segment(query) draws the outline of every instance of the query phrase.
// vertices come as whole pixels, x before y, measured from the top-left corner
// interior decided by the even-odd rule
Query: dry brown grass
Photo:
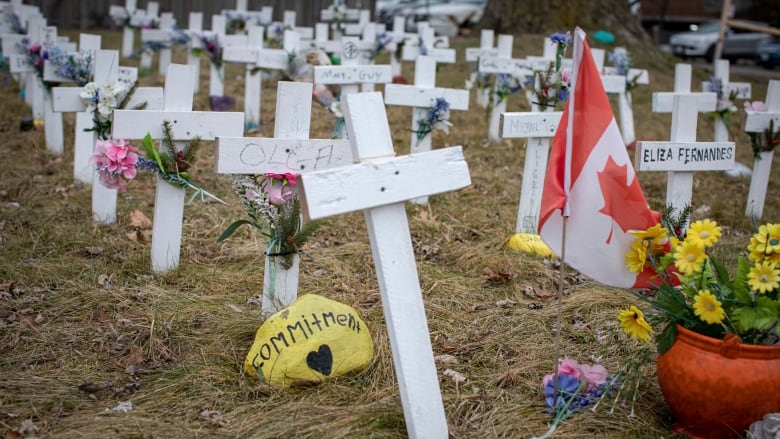
[[[129,239],[129,213],[137,208],[152,217],[153,185],[151,178],[139,178],[119,200],[117,225],[95,226],[91,221],[89,187],[72,183],[72,116],[66,116],[66,153],[58,158],[45,152],[42,132],[18,132],[18,118],[28,113],[12,85],[2,89],[0,200],[0,426],[9,438],[29,419],[45,437],[239,437],[398,438],[407,436],[363,216],[357,213],[330,219],[305,248],[301,265],[300,293],[318,293],[354,306],[372,329],[377,356],[366,372],[311,388],[287,390],[272,389],[242,375],[241,363],[261,322],[258,308],[245,302],[262,288],[262,240],[246,231],[223,243],[215,243],[220,231],[243,214],[226,178],[213,174],[213,149],[205,147],[194,178],[231,205],[197,204],[185,208],[181,267],[163,275],[149,274],[149,245]],[[556,272],[540,258],[508,251],[502,244],[514,229],[524,151],[520,140],[488,144],[484,112],[476,110],[452,113],[455,126],[449,136],[435,136],[435,146],[463,144],[474,184],[463,190],[433,197],[429,206],[407,206],[434,353],[453,355],[459,362],[452,367],[469,379],[459,386],[444,376],[439,380],[452,438],[528,437],[546,431],[549,420],[540,391],[540,380],[553,366]],[[622,343],[598,344],[593,334],[615,320],[616,311],[633,300],[629,292],[604,287],[568,272],[563,302],[562,353],[584,361],[599,355],[609,370],[615,370],[631,352]],[[670,438],[671,416],[648,364],[634,418],[624,406],[579,414],[562,424],[556,437]],[[726,256],[738,255],[752,226],[743,213],[749,181],[729,179],[720,173],[696,174],[693,209],[709,206],[708,216],[724,225]],[[640,139],[669,139],[670,116],[650,113],[650,92],[672,90],[674,58],[645,48],[630,48],[637,66],[650,68],[652,85],[635,90],[636,131]],[[409,110],[388,109],[398,153],[407,153]],[[464,63],[440,67],[437,81],[441,86],[460,87],[471,68]],[[275,90],[270,79],[263,88],[262,135],[271,136]],[[644,174],[639,176],[650,200],[658,206],[665,196],[665,176]],[[313,110],[313,136],[326,137],[334,120],[316,104]],[[764,219],[777,222],[780,209],[773,201],[780,188],[780,175],[773,173]],[[542,36],[522,36],[514,40],[518,57],[538,52]],[[227,93],[241,98],[242,67],[229,66]],[[746,137],[733,122],[741,162],[753,163]],[[121,401],[132,401],[134,410],[123,414],[103,413]],[[712,140],[712,123],[700,116],[700,139]],[[484,268],[508,275],[508,280],[494,283],[483,275]],[[766,80],[753,80],[755,98],[765,96]],[[105,389],[89,393],[78,389],[83,383],[106,384]],[[118,47],[119,34],[106,32],[103,46]],[[508,105],[511,111],[527,109],[521,97],[513,97]],[[457,48],[476,46],[476,39],[455,40]],[[203,92],[196,98],[196,110],[208,107]],[[142,79],[145,85],[162,83],[155,75]],[[201,90],[207,90],[207,73],[202,74]],[[183,63],[185,53],[178,51],[173,59]],[[708,75],[695,68],[697,81]]]

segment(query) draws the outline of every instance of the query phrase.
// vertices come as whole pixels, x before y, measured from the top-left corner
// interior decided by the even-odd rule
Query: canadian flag
[[[574,33],[572,85],[573,89],[552,143],[550,159],[543,189],[539,227],[540,235],[546,244],[569,265],[600,283],[624,288],[649,286],[647,272],[638,276],[628,270],[625,258],[635,237],[628,230],[644,230],[658,223],[659,215],[650,209],[632,166],[599,74],[582,30],[578,28]],[[565,253],[561,246],[565,240]]]

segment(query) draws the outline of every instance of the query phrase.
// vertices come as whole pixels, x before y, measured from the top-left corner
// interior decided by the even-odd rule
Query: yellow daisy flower
[[[755,291],[762,294],[770,292],[780,287],[780,271],[774,263],[768,262],[758,262],[752,267],[748,274],[748,285]]]
[[[650,337],[654,332],[651,326],[647,323],[641,310],[632,304],[628,309],[619,311],[618,319],[623,330],[632,338],[644,342],[649,341]]]
[[[701,246],[706,247],[710,247],[718,240],[721,235],[721,229],[717,224],[717,223],[708,219],[697,221],[691,224],[688,230],[686,239],[689,239]]]
[[[758,233],[754,234],[748,247],[749,253],[749,259],[755,262],[769,261],[775,263],[780,263],[780,224],[766,224],[759,227]]]
[[[625,261],[630,271],[634,273],[640,273],[644,270],[647,260],[646,261],[647,253],[647,246],[646,241],[637,239],[639,240],[634,241],[626,255]]]
[[[725,317],[725,312],[720,301],[708,290],[700,290],[694,299],[693,310],[694,308],[694,314],[700,318],[703,321],[710,324],[718,324],[722,322]]]
[[[680,272],[686,275],[701,271],[702,265],[706,258],[706,254],[703,246],[700,246],[696,241],[685,239],[682,243],[675,248],[674,257],[674,264]]]

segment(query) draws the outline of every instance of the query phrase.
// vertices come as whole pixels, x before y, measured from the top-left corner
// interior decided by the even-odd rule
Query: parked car
[[[435,31],[437,35],[448,36],[466,35],[481,18],[485,9],[486,0],[401,0],[396,3],[386,7],[378,13],[378,21],[391,26],[396,15],[406,16],[406,30],[412,32],[416,31],[416,22],[427,21]]]
[[[672,52],[676,55],[684,58],[693,57],[705,57],[709,62],[713,59],[720,28],[720,21],[715,20],[701,25],[694,31],[679,33],[671,36],[670,41]],[[755,59],[759,45],[770,42],[773,38],[768,34],[729,27],[726,32],[721,58],[735,60],[742,58]],[[767,23],[749,22],[756,25],[767,26]]]
[[[760,45],[758,48],[756,56],[756,63],[768,69],[772,69],[780,64],[780,38],[776,38],[774,41]]]

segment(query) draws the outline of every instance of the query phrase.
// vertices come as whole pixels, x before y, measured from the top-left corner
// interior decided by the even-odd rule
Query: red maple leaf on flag
[[[604,200],[604,206],[598,211],[611,217],[625,233],[629,230],[644,230],[657,223],[657,218],[653,211],[649,208],[645,197],[638,180],[635,175],[631,184],[627,184],[628,164],[619,166],[610,155],[603,169],[597,173],[601,190]],[[605,242],[609,243],[612,232]]]

